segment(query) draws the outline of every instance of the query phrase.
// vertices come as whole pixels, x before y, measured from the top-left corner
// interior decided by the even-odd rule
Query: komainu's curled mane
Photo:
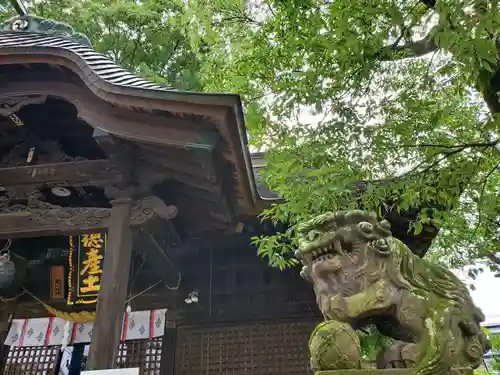
[[[390,225],[386,220],[378,221],[376,215],[357,210],[348,212],[326,213],[300,226],[299,249],[295,254],[304,264],[302,276],[313,283],[319,306],[326,320],[336,320],[346,322],[357,328],[373,323],[382,334],[394,338],[395,342],[389,349],[379,354],[378,367],[414,367],[417,375],[461,374],[463,370],[477,368],[481,363],[484,352],[488,350],[488,340],[480,328],[480,322],[484,320],[484,315],[474,304],[466,287],[456,276],[444,267],[429,262],[414,255],[405,244],[391,236]]]

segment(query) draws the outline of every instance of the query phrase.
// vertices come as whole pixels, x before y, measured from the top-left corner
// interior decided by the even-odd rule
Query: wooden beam
[[[15,300],[2,303],[0,310],[0,374],[3,374],[3,371],[10,347],[4,344],[5,341],[9,332],[10,326],[16,309],[19,301]]]
[[[113,219],[112,215],[113,209],[88,207],[59,207],[54,208],[28,209],[19,212],[0,214],[0,238],[17,238],[56,235],[65,235],[91,231],[105,230],[111,226]],[[175,218],[178,210],[175,206],[168,206],[159,198],[155,196],[149,196],[132,203],[128,220],[130,227],[139,226],[156,217],[168,220]]]
[[[71,185],[84,185],[104,186],[116,184],[122,181],[123,175],[118,169],[114,168],[108,160],[87,160],[82,161],[25,166],[4,168],[0,168],[0,186],[5,187],[13,186],[20,187],[36,187],[44,184]]]
[[[167,118],[144,114],[135,114],[131,111],[126,113],[122,110],[113,107],[98,99],[87,90],[72,83],[58,82],[54,80],[49,88],[45,83],[31,81],[27,84],[20,82],[13,84],[7,82],[0,88],[0,99],[7,97],[12,97],[14,92],[23,97],[34,90],[43,95],[50,95],[56,93],[74,105],[78,110],[78,116],[95,128],[99,123],[99,128],[118,137],[129,140],[173,147],[200,149],[209,151],[214,149],[219,141],[220,136],[215,129],[200,128],[197,124],[178,117]],[[22,79],[28,79],[25,73]]]
[[[158,277],[164,281],[166,285],[176,285],[179,281],[180,267],[171,260],[170,258],[160,246],[153,236],[143,228],[139,228],[137,235],[139,246],[137,246],[137,251],[144,256],[145,260]]]
[[[108,241],[100,291],[97,306],[96,319],[91,340],[89,359],[87,367],[91,370],[111,369],[116,367],[116,360],[119,343],[128,285],[132,252],[132,233],[130,227],[130,219],[132,199],[121,199],[112,201],[111,221],[108,230]]]
[[[28,95],[16,96],[15,95],[8,97],[4,97],[0,99],[0,116],[7,117],[19,111],[24,106],[36,104],[40,104],[44,103],[47,99],[48,95]]]

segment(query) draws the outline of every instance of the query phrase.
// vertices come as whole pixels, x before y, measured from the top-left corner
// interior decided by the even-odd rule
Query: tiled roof
[[[132,88],[160,91],[175,91],[174,89],[148,81],[124,69],[119,66],[109,58],[95,51],[91,48],[66,38],[41,34],[26,32],[2,31],[0,34],[0,49],[6,48],[16,50],[31,49],[39,47],[45,50],[54,49],[65,51],[69,54],[75,55],[81,59],[88,69],[102,80],[114,85]]]

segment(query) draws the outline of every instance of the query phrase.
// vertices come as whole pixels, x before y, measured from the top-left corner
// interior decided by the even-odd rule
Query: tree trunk
[[[492,114],[496,114],[500,113],[500,67],[496,73],[492,76],[483,91],[483,97],[488,106],[488,107]]]

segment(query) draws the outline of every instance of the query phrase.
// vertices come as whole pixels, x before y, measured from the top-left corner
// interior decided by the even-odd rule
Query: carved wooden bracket
[[[40,104],[44,103],[47,99],[47,95],[24,95],[22,96],[14,96],[4,97],[0,98],[0,115],[6,117],[20,110],[22,107],[33,104]]]
[[[159,197],[153,196],[149,196],[139,200],[132,206],[131,211],[130,226],[139,226],[156,217],[161,218],[165,220],[171,220],[177,216],[178,211],[177,207],[171,205],[167,206]]]
[[[111,208],[78,207],[78,208],[53,206],[53,208],[37,209],[39,208],[31,209],[28,207],[23,210],[12,213],[0,214],[0,238],[16,238],[42,236],[57,235],[66,235],[106,229],[110,226]],[[158,217],[166,220],[170,220],[176,217],[178,211],[176,206],[167,206],[160,198],[153,196],[149,196],[139,200],[132,205],[130,219],[130,226],[139,226],[154,218]]]

